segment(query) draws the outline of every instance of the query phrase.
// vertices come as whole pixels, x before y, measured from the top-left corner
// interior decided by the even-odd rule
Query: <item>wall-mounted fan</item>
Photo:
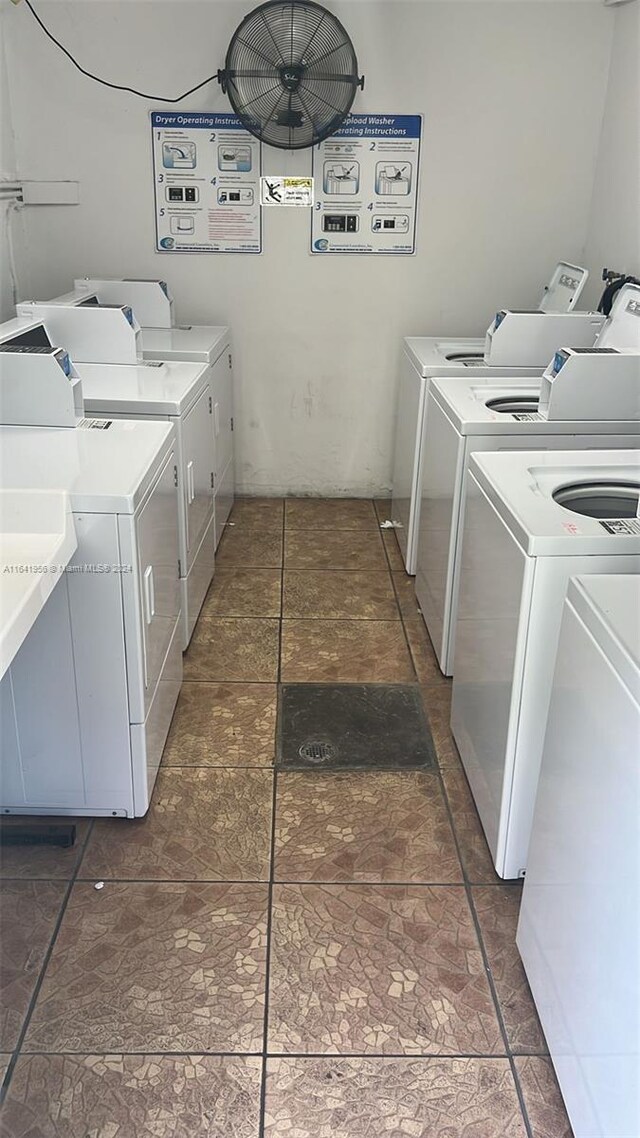
[[[364,88],[364,76],[359,77],[355,49],[344,27],[332,13],[311,0],[296,0],[286,3],[281,0],[268,0],[245,17],[235,32],[228,47],[224,69],[218,72],[218,80],[243,124],[250,132],[272,146],[284,149],[300,149],[309,147],[334,133],[349,114],[358,88]]]

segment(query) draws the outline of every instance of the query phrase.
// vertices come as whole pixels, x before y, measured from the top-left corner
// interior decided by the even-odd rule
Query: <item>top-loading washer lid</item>
[[[597,519],[617,519],[634,518],[638,516],[640,501],[640,481],[615,481],[607,479],[568,483],[554,491],[553,498],[557,504],[575,513]]]
[[[445,359],[450,362],[459,362],[466,363],[470,361],[480,360],[484,360],[484,352],[467,352],[463,353],[455,352],[454,353],[446,354]]]
[[[521,396],[513,395],[492,398],[487,400],[485,404],[487,408],[502,414],[536,413],[539,409],[539,396],[535,395],[525,394]]]
[[[588,270],[567,262],[560,262],[556,267],[539,303],[538,310],[542,312],[569,312],[574,308],[588,278]]]

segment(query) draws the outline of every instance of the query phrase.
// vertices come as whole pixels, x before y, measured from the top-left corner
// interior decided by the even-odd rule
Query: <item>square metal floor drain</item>
[[[276,765],[281,768],[316,770],[331,769],[405,769],[429,767],[435,763],[435,751],[424,713],[419,688],[407,685],[325,685],[291,684],[281,687],[278,721],[278,744]]]

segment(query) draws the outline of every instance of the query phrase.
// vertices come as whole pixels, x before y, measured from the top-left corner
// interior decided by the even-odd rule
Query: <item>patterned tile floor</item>
[[[73,851],[4,850],[0,896],[3,954],[0,972],[0,1078],[4,1077],[3,1138],[442,1138],[572,1138],[515,944],[520,887],[497,879],[449,727],[450,685],[439,672],[393,532],[379,530],[385,502],[252,499],[238,502],[221,546],[216,576],[185,660],[185,680],[149,813],[144,821],[82,820]],[[437,771],[273,772],[278,683],[413,683],[422,695],[437,752]]]

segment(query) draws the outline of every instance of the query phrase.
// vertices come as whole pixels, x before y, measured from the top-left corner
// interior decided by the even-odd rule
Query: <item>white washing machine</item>
[[[458,378],[431,380],[425,438],[416,577],[416,595],[443,674],[453,675],[453,645],[464,516],[465,476],[471,454],[482,451],[526,450],[621,449],[640,446],[640,355],[595,353],[596,373],[584,375],[592,363],[591,355],[573,355],[562,369],[526,386]]]
[[[544,285],[536,310],[540,312],[569,312],[574,309],[587,281],[589,274],[587,269],[565,262],[561,262],[556,265],[548,282]],[[431,337],[424,340],[425,350],[428,354],[428,362],[437,365],[460,363],[464,366],[474,366],[474,361],[479,364],[483,363],[485,346],[485,337],[479,338],[464,337],[449,339],[441,337]],[[444,374],[440,372],[432,374]]]
[[[59,650],[64,626],[56,607],[48,604],[12,662],[0,685],[1,715],[0,811],[21,814],[143,815],[147,810],[182,679],[175,436],[171,423],[80,420],[79,426],[54,428],[17,426],[0,428],[0,479],[4,489],[58,488],[68,493],[78,548],[65,574],[65,592],[58,586],[49,600],[63,599],[67,622],[71,622],[73,674],[61,676],[61,661],[70,655]],[[70,687],[75,701],[73,716],[59,712]]]
[[[230,333],[227,326],[189,325],[175,325],[174,305],[167,283],[161,280],[84,278],[74,280],[74,291],[57,298],[52,303],[89,307],[97,305],[131,305],[141,326],[140,349],[143,359],[205,363],[211,370],[210,381],[212,389],[216,446],[215,490],[215,512],[216,546],[219,542],[234,501],[235,485],[233,436],[234,426],[233,395],[233,364]]]
[[[183,631],[182,646],[186,650],[214,572],[215,549],[214,496],[215,457],[212,442],[213,401],[210,380],[210,369],[204,364],[147,361],[138,365],[77,364],[76,369],[82,380],[85,414],[98,417],[164,420],[173,423],[176,433],[180,548],[179,555]]]
[[[623,309],[619,298],[607,321],[601,314],[585,312],[499,312],[487,332],[484,355],[480,358],[461,359],[455,352],[443,354],[439,340],[412,338],[405,340],[398,392],[395,432],[393,486],[391,513],[407,572],[412,575],[416,572],[424,450],[428,405],[428,391],[431,377],[469,376],[471,366],[473,378],[480,382],[488,377],[501,377],[516,385],[524,378],[539,377],[561,344],[570,344],[577,349],[609,346],[612,333]],[[556,294],[550,289],[552,299]]]
[[[640,1135],[640,763],[640,576],[598,575],[573,578],[564,605],[518,930],[517,941],[576,1138],[609,1138]]]
[[[469,467],[455,638],[451,726],[499,876],[512,879],[524,874],[563,603],[569,578],[582,572],[628,573],[640,571],[640,520],[636,517],[640,498],[640,452],[639,451],[514,452],[471,455]]]

